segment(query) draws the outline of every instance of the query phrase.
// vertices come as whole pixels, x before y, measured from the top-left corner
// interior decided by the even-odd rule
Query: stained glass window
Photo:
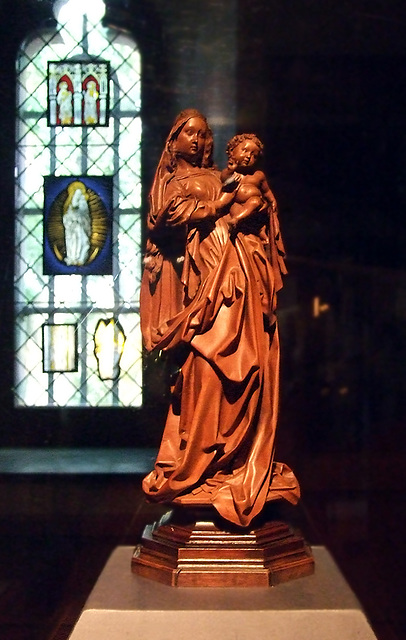
[[[133,40],[129,36],[101,26],[105,8],[102,0],[65,0],[54,3],[56,27],[34,34],[21,48],[17,58],[16,233],[15,305],[16,346],[15,406],[58,406],[101,407],[140,406],[142,401],[142,373],[138,299],[141,263],[140,236],[141,177],[140,54]],[[109,204],[106,208],[106,238],[109,232],[110,267],[103,271],[85,267],[90,261],[90,248],[81,261],[66,269],[67,236],[63,239],[63,188],[73,183],[84,208],[91,212],[91,197],[96,203],[104,178],[112,184]],[[64,126],[56,94],[74,85],[74,73],[82,72],[84,85],[76,92],[81,104],[85,104],[86,93],[91,93],[93,116],[81,114],[81,122],[73,126]],[[60,262],[60,269],[44,267],[44,247],[50,238],[46,225],[45,184],[57,190],[53,216],[55,239],[53,262]],[[107,354],[117,354],[117,343],[121,354],[114,359],[113,375],[101,375],[101,352],[104,371]],[[52,72],[51,82],[57,78],[59,85],[49,87]],[[87,225],[96,224],[89,214]],[[62,115],[67,118],[69,104]]]

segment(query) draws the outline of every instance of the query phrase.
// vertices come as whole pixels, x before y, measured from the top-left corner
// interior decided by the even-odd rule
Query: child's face
[[[256,162],[260,153],[260,150],[256,143],[252,140],[248,139],[239,143],[230,153],[230,159],[234,161],[238,168],[245,168],[253,166]]]

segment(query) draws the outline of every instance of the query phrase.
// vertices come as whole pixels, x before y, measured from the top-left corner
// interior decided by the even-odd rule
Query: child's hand
[[[223,190],[228,190],[226,191],[234,190],[239,184],[241,180],[241,174],[234,172],[232,174],[227,177],[223,180]]]
[[[226,214],[223,218],[227,225],[230,232],[231,233],[235,228],[238,222],[238,220],[232,217],[231,214]]]
[[[238,165],[236,161],[234,159],[230,158],[229,159],[227,165],[227,169],[232,173],[236,170]]]

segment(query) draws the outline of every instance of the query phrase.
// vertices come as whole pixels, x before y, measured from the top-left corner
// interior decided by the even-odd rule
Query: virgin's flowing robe
[[[213,223],[214,199],[218,198],[221,186],[217,171],[198,168],[184,173],[177,171],[165,182],[159,210],[149,217],[150,235],[141,291],[141,318],[143,337],[147,349],[175,349],[186,344],[186,355],[172,391],[172,400],[154,470],[144,479],[143,488],[149,500],[187,505],[213,505],[222,517],[240,526],[247,526],[262,510],[266,501],[283,498],[295,504],[301,495],[294,473],[286,465],[274,461],[274,449],[279,399],[279,341],[275,314],[277,290],[282,286],[283,248],[274,212],[269,217],[269,246],[247,228],[231,239],[226,221],[223,217]],[[197,212],[209,216],[198,223],[191,222]]]

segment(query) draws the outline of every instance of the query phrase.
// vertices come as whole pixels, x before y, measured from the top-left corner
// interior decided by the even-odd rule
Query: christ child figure
[[[223,185],[223,191],[233,190],[234,197],[229,211],[228,222],[231,229],[238,227],[257,234],[265,243],[269,242],[268,230],[269,210],[274,213],[277,208],[276,200],[270,188],[264,172],[258,168],[258,161],[263,151],[263,144],[255,134],[245,133],[234,136],[228,143],[227,148],[228,161],[227,166],[221,173],[221,178]],[[246,224],[241,222],[246,220]]]

